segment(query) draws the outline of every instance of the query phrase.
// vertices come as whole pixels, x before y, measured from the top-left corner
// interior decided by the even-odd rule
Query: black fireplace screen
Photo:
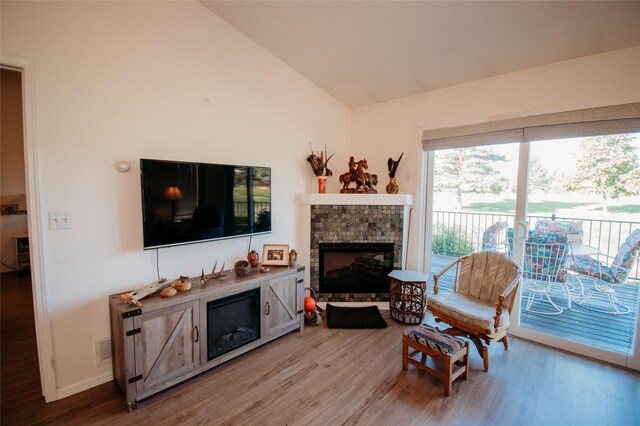
[[[320,293],[388,293],[390,280],[387,275],[393,270],[394,262],[394,243],[320,243],[319,248],[319,268],[320,272],[319,281],[319,287]]]
[[[260,335],[260,288],[213,301],[207,303],[207,329],[208,361],[258,339]]]

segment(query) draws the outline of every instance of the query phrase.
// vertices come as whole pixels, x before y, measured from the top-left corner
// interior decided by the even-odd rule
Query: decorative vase
[[[326,192],[326,183],[327,177],[325,176],[317,176],[318,182],[318,193],[321,194],[325,194]]]
[[[397,194],[399,189],[398,185],[395,178],[390,178],[390,182],[387,184],[386,188],[386,192],[389,194]]]
[[[292,249],[289,253],[289,267],[296,268],[298,267],[298,255],[296,250],[294,249]]]
[[[252,250],[247,254],[247,259],[251,268],[255,268],[258,266],[259,262],[259,257],[258,253],[254,250]]]

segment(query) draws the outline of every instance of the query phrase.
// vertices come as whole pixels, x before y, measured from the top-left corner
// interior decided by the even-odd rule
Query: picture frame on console
[[[264,244],[263,247],[262,265],[275,266],[288,266],[289,262],[289,245],[285,244]]]

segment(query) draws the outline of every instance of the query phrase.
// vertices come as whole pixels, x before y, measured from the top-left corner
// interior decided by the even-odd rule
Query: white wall
[[[414,194],[415,206],[419,206],[423,198],[418,189],[421,175],[421,134],[423,129],[439,128],[491,121],[507,118],[635,102],[640,101],[640,46],[571,60],[485,79],[353,110],[352,133],[352,149],[357,158],[366,156],[370,171],[381,175],[380,190],[388,182],[386,161],[390,157],[397,159],[401,152],[405,153],[396,176],[401,191]],[[413,269],[418,266],[417,252],[418,236],[418,216],[423,213],[414,208],[408,260],[408,266]]]
[[[305,161],[310,141],[333,152],[350,143],[351,111],[235,30],[196,2],[2,2],[2,52],[35,59],[37,132],[43,214],[52,211],[72,211],[74,226],[71,230],[45,231],[44,240],[46,283],[50,306],[58,394],[64,396],[111,379],[110,366],[94,367],[94,339],[109,336],[107,296],[147,284],[155,278],[155,251],[142,251],[139,158],[150,158],[272,166],[273,194],[273,233],[253,239],[252,247],[260,249],[263,243],[286,243],[300,249],[301,243],[295,195],[316,190],[310,167]],[[216,259],[229,265],[247,255],[248,238],[161,249],[159,253],[161,275],[171,279],[181,275],[199,276],[201,268],[210,268]],[[119,160],[131,161],[132,171],[122,175],[113,166]]]

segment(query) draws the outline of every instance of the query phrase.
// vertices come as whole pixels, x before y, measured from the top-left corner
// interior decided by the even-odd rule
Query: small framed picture
[[[263,247],[262,265],[281,266],[288,266],[289,262],[288,254],[289,252],[289,245],[284,244],[265,244]]]

